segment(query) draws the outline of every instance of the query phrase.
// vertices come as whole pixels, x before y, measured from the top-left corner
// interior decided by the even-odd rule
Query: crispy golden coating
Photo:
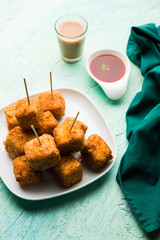
[[[81,153],[84,159],[88,164],[90,167],[94,168],[98,168],[102,167],[105,163],[113,158],[112,153],[109,147],[101,137],[96,134],[92,134],[94,135],[89,136],[87,140],[86,139],[84,148]]]
[[[14,128],[8,133],[8,134],[5,141],[4,140],[4,145],[6,150],[12,158],[15,158],[24,154],[24,147],[25,143],[35,138],[35,137],[31,130],[24,130],[20,127],[18,126]]]
[[[39,142],[37,138],[32,140],[29,142],[25,144],[25,153],[30,164],[35,170],[40,171],[45,170],[49,168],[53,167],[59,163],[61,159],[60,153],[54,141],[54,139],[51,135],[47,134],[43,134],[43,135],[39,137],[41,144]]]
[[[53,91],[53,97],[51,97],[51,93],[50,91],[44,92],[39,94],[38,99],[40,102],[43,110],[46,111],[51,111],[51,112],[54,116],[54,117],[58,119],[58,118],[62,117],[65,113],[65,101],[63,97],[58,91],[54,90]]]
[[[15,109],[16,107],[16,111],[15,115],[19,124],[21,128],[26,129],[31,129],[31,125],[34,125],[35,128],[39,128],[40,127],[40,123],[42,119],[43,115],[43,111],[39,102],[37,99],[30,99],[30,106],[28,103],[27,99],[20,99],[16,104]]]
[[[43,118],[40,124],[41,124],[41,127],[38,129],[37,130],[38,135],[42,135],[43,133],[47,133],[51,135],[53,135],[53,131],[55,127],[59,125],[59,124],[55,118],[50,111],[46,111],[45,113],[44,111]]]
[[[6,107],[4,112],[6,117],[7,125],[9,131],[13,129],[15,127],[19,125],[17,120],[15,116],[15,104],[13,105],[9,105],[11,106]]]
[[[55,128],[53,132],[54,138],[58,148],[62,154],[67,154],[77,152],[82,150],[84,146],[85,137],[85,133],[86,133],[88,127],[82,122],[78,120],[77,119],[71,131],[69,132],[71,126],[74,120],[75,119],[71,117],[67,117],[61,125],[59,125]]]
[[[68,156],[63,156],[59,164],[58,165],[54,167],[54,172],[55,172],[57,177],[63,186],[64,185],[65,187],[69,187],[71,186],[82,179],[83,173],[83,171],[81,163],[71,155],[66,155]]]
[[[42,177],[42,176],[41,172],[37,171],[36,171],[32,168],[28,162],[28,161],[25,155],[21,155],[23,156],[17,157],[17,158],[13,160],[13,169],[16,180],[21,186],[25,186],[26,185],[39,183]]]

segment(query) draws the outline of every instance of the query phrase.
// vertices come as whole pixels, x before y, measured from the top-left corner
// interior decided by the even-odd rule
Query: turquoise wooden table
[[[125,113],[131,101],[137,92],[141,90],[143,79],[138,68],[131,63],[131,72],[127,91],[124,97],[120,100],[116,101],[112,101],[107,98],[103,91],[89,76],[86,70],[85,65],[87,58],[92,51],[104,48],[115,48],[125,53],[126,46],[130,31],[131,25],[141,25],[146,23],[153,22],[159,25],[159,19],[160,6],[158,0],[151,1],[139,0],[117,0],[113,1],[103,0],[99,1],[95,0],[72,0],[68,1],[62,0],[57,1],[45,0],[25,1],[23,0],[5,1],[0,0],[0,5],[0,80],[0,107],[8,104],[20,98],[24,97],[25,93],[23,82],[24,76],[28,81],[28,86],[31,94],[43,91],[49,89],[49,71],[53,72],[54,88],[66,87],[80,90],[89,96],[89,97],[97,106],[108,123],[114,136],[116,142],[118,154],[114,166],[107,174],[97,181],[82,189],[67,195],[52,199],[41,201],[29,201],[18,198],[9,191],[0,178],[0,239],[21,240],[19,239],[32,240],[50,239],[59,240],[108,240],[159,239],[156,234],[148,235],[142,230],[131,211],[115,179],[121,158],[127,147]],[[87,19],[89,25],[82,60],[74,64],[68,64],[61,60],[57,41],[53,26],[56,19],[60,16],[67,13],[78,13]]]

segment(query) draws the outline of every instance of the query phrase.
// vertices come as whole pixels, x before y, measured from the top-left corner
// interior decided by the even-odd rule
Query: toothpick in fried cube
[[[37,138],[36,138],[25,144],[25,153],[28,160],[28,161],[32,167],[33,168],[37,171],[42,171],[55,166],[60,162],[61,158],[60,153],[54,141],[54,139],[51,135],[47,134],[43,134],[43,135],[39,137],[40,143]]]
[[[73,117],[67,117],[61,125],[59,125],[54,129],[53,134],[57,146],[62,154],[67,154],[76,152],[80,151],[84,148],[85,134],[87,130],[87,125],[82,122],[78,120],[75,121],[74,126],[73,125],[71,132],[70,129],[73,123],[74,119]]]
[[[43,111],[39,102],[38,99],[30,99],[30,106],[28,103],[27,99],[20,99],[16,104],[16,111],[15,115],[19,124],[21,128],[26,129],[30,129],[33,124],[35,128],[39,128],[40,127],[40,123],[42,120],[43,115]]]
[[[43,110],[46,111],[50,111],[56,119],[58,119],[65,115],[65,101],[63,97],[58,91],[54,90],[53,89],[52,96],[50,91],[44,92],[39,94],[38,99],[40,102]]]

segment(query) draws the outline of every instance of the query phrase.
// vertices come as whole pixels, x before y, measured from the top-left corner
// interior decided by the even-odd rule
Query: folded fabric
[[[160,227],[160,27],[156,27],[155,24],[148,24],[138,27],[132,27],[130,36],[127,47],[127,54],[131,61],[140,67],[142,75],[144,76],[142,91],[137,94],[130,105],[126,115],[127,129],[127,139],[129,140],[129,144],[120,164],[117,176],[117,180],[121,187],[132,210],[143,229],[150,233]]]

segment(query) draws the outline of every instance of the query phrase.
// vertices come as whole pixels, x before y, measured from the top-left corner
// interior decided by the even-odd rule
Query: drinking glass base
[[[62,56],[62,59],[66,62],[70,63],[74,63],[80,60],[81,58],[81,56],[75,59],[69,59]]]

